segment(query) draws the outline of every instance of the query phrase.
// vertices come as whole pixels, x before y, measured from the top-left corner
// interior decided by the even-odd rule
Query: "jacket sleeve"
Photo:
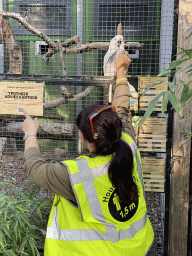
[[[114,105],[118,114],[122,121],[123,127],[123,131],[126,133],[135,140],[135,135],[134,130],[132,124],[132,119],[130,109],[130,96],[129,87],[127,81],[122,81],[114,85],[113,90],[113,96],[112,105]]]
[[[42,157],[39,149],[34,147],[31,147],[24,152],[24,157],[25,163],[24,165],[28,178],[37,184],[54,193],[64,197],[64,198],[69,200],[76,204],[77,204],[75,196],[72,189],[67,168],[63,164],[57,163],[50,163],[45,161]]]

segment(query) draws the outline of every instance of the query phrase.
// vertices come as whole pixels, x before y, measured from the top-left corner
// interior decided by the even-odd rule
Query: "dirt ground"
[[[13,181],[15,187],[20,187],[23,182],[27,180],[27,177],[24,168],[24,164],[23,151],[17,151],[11,147],[7,146],[4,150],[0,168],[1,169],[0,174],[0,180],[9,180]],[[146,199],[148,210],[148,214],[154,228],[155,236],[154,242],[147,256],[162,256],[164,251],[163,246],[163,230],[161,217],[160,194],[158,193],[152,193],[146,192]],[[49,153],[42,153],[43,158],[50,162],[58,162],[64,159]],[[54,196],[50,192],[49,197]],[[26,185],[24,189],[29,190]]]

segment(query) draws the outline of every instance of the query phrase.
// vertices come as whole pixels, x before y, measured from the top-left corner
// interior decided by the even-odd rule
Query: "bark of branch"
[[[66,66],[64,60],[63,54],[63,50],[61,44],[61,42],[58,38],[57,42],[59,51],[60,59],[60,64],[62,68],[63,74],[63,75],[67,75],[67,71]]]
[[[0,43],[6,43],[9,55],[9,69],[8,73],[11,74],[22,74],[22,53],[19,45],[15,39],[13,33],[8,19],[7,18],[0,15]]]
[[[65,87],[67,86],[61,85],[60,86],[61,94],[66,98],[73,98],[74,97],[73,94],[69,93],[67,88]]]
[[[5,17],[10,17],[15,19],[16,20],[26,28],[27,30],[43,39],[50,47],[55,48],[57,47],[57,44],[53,41],[43,32],[37,29],[36,29],[29,24],[19,13],[2,12],[0,12],[0,16],[1,15]]]
[[[72,139],[74,135],[75,131],[75,125],[73,124],[69,124],[51,123],[40,123],[40,125],[38,131],[38,137],[47,138],[61,138]],[[3,127],[0,127],[0,136],[2,137],[13,136],[17,135],[21,137],[23,136],[22,126],[22,122],[12,122],[14,123],[10,123]]]
[[[77,44],[80,40],[79,36],[75,35],[77,36],[71,37],[73,38],[68,39],[65,41],[61,43],[61,46],[65,48],[70,46],[74,44]],[[48,57],[50,57],[54,54],[58,52],[58,49],[56,48],[52,49],[54,48],[49,48],[48,52],[43,56]]]
[[[44,108],[46,109],[50,109],[55,108],[61,105],[62,104],[67,104],[67,103],[76,101],[82,99],[82,98],[87,96],[95,87],[96,86],[90,86],[88,87],[87,87],[85,91],[76,95],[75,94],[73,98],[67,98],[69,99],[64,98],[60,98],[55,100],[45,102],[44,104]]]
[[[68,54],[81,53],[94,50],[94,49],[107,50],[108,50],[110,43],[111,42],[95,42],[93,43],[89,43],[78,46],[73,47],[65,49],[64,53]],[[134,49],[139,49],[143,48],[144,44],[143,43],[135,42],[126,42],[125,45],[125,50]]]

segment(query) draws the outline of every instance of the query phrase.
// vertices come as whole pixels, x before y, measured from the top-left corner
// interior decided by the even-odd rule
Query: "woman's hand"
[[[131,62],[131,61],[127,56],[128,53],[126,51],[125,54],[119,57],[117,61],[116,62],[116,66],[115,64],[117,75],[117,79],[121,78],[126,77],[127,70]]]
[[[28,113],[23,107],[22,110],[26,118],[23,123],[22,125],[22,129],[25,134],[37,134],[38,129],[39,127],[39,123],[36,117],[34,120],[33,120]]]

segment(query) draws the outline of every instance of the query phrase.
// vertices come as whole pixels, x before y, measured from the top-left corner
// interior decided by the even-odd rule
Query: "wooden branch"
[[[61,43],[61,46],[66,48],[67,47],[68,47],[79,42],[80,40],[79,36],[75,35],[77,36],[71,37],[73,38],[68,39],[65,41]],[[44,56],[46,57],[50,57],[54,54],[58,52],[58,49],[56,48],[49,48],[48,51]]]
[[[13,18],[23,25],[27,30],[43,39],[53,50],[49,50],[45,57],[49,57],[53,54],[59,51],[56,43],[49,38],[45,33],[41,31],[36,29],[29,24],[20,14],[7,12],[0,12],[0,15]],[[70,54],[87,52],[95,49],[108,50],[110,43],[111,42],[92,42],[94,43],[89,43],[74,47],[68,48],[63,48],[63,53]],[[126,42],[125,45],[125,50],[132,49],[138,49],[143,48],[144,44],[136,42]],[[62,47],[66,47],[70,45],[79,41],[79,39],[77,36],[72,38],[65,41],[66,42],[61,43]],[[121,33],[122,27],[121,29],[121,25],[119,25],[118,28],[118,33]]]
[[[47,138],[54,138],[52,137],[59,138],[63,138],[72,139],[74,135],[75,131],[75,126],[74,124],[70,124],[50,123],[40,123],[40,125],[38,131],[38,137]],[[13,136],[17,135],[22,137],[23,135],[22,126],[22,122],[12,122],[3,127],[0,127],[0,136],[5,137],[9,136]]]
[[[67,71],[66,66],[64,60],[63,54],[63,50],[61,44],[61,42],[58,38],[57,42],[59,51],[60,60],[60,64],[62,68],[63,74],[63,75],[67,75]]]
[[[43,32],[37,29],[36,29],[27,22],[19,13],[14,13],[6,12],[2,11],[4,12],[0,12],[0,16],[1,15],[5,17],[10,17],[15,19],[16,20],[26,28],[27,30],[43,39],[50,47],[55,48],[57,47],[57,44],[53,41]]]
[[[65,49],[64,53],[68,54],[81,53],[94,50],[94,49],[107,50],[108,50],[110,43],[111,42],[92,42],[94,43],[89,43],[78,46],[73,47]],[[125,45],[125,50],[132,49],[139,49],[143,48],[144,44],[143,43],[135,42],[126,42]]]
[[[61,43],[62,47],[68,47],[74,44],[76,44],[80,42],[80,39],[78,35],[77,35],[73,37],[69,39],[68,39],[65,41]]]
[[[111,42],[96,42],[92,43],[89,43],[78,46],[73,47],[69,48],[65,48],[63,52],[64,53],[68,54],[81,53],[91,51],[97,49],[104,50],[108,50],[110,43]],[[135,42],[126,42],[125,45],[125,50],[134,49],[139,49],[143,48],[144,44],[143,43]],[[45,57],[51,57],[53,54],[58,52],[58,49],[49,49],[47,53],[46,52]]]
[[[8,18],[4,17],[0,15],[0,43],[6,43],[8,49],[9,57],[9,69],[8,73],[11,74],[22,74],[22,54],[21,49],[14,36]]]
[[[69,93],[67,88],[65,87],[67,86],[61,85],[60,86],[61,93],[66,99],[69,98],[73,98],[74,97],[73,94]]]
[[[55,108],[61,105],[62,104],[67,104],[67,103],[76,101],[82,99],[82,98],[87,96],[95,87],[96,86],[90,86],[86,88],[85,91],[76,95],[75,94],[73,98],[67,98],[69,99],[64,98],[60,98],[55,100],[45,102],[44,104],[44,108],[46,109],[50,109]]]

